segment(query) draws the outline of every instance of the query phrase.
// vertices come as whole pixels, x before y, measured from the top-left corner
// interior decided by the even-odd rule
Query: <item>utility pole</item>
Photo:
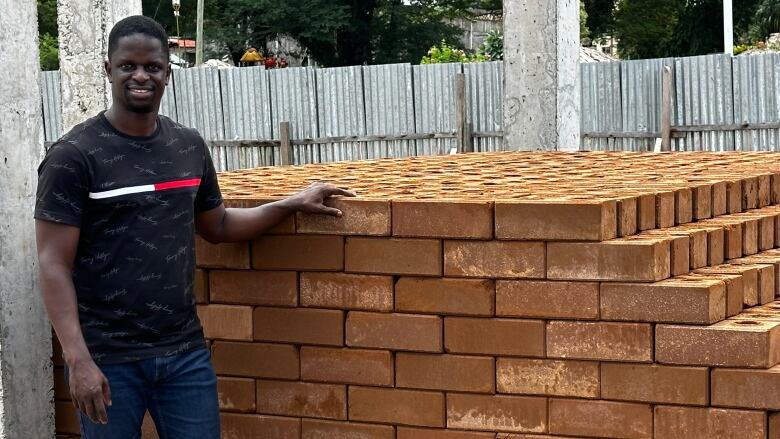
[[[204,38],[203,26],[204,14],[204,0],[198,0],[197,5],[197,14],[196,47],[196,67],[201,65],[203,62]]]
[[[723,18],[724,40],[724,53],[731,55],[733,55],[733,21],[732,4],[732,0],[723,0]]]

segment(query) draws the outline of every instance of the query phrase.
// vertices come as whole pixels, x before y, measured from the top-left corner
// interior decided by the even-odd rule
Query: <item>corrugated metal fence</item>
[[[305,68],[266,70],[260,67],[227,69],[197,69],[175,70],[161,107],[162,113],[184,124],[198,129],[211,144],[216,166],[221,170],[276,164],[280,162],[278,147],[220,145],[220,141],[243,140],[280,140],[279,122],[290,121],[292,139],[312,139],[351,136],[359,137],[424,133],[455,134],[454,74],[466,74],[466,121],[472,124],[475,151],[496,151],[502,148],[503,63],[493,62],[473,64],[408,65],[402,64],[321,69]],[[733,57],[727,55],[581,64],[583,149],[649,150],[660,130],[661,94],[661,71],[665,65],[673,68],[672,127],[704,125],[701,131],[681,132],[671,141],[674,150],[780,150],[780,129],[712,130],[711,126],[780,121],[780,53]],[[373,158],[447,153],[455,144],[454,136],[439,138],[311,143],[293,145],[293,162],[297,164]],[[54,141],[61,135],[59,72],[44,72],[42,81],[45,140]]]

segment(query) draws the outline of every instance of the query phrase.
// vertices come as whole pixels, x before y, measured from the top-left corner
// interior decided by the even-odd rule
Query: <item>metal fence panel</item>
[[[270,87],[267,71],[262,67],[249,67],[237,69],[223,69],[219,70],[225,129],[225,139],[229,140],[258,139],[271,139],[273,135],[273,127],[271,121]],[[228,170],[249,168],[274,164],[277,153],[273,147],[220,147],[220,153],[224,155],[224,159]]]
[[[621,63],[580,63],[581,83],[581,131],[585,133],[592,132],[615,132],[622,131]],[[582,148],[588,150],[613,150],[622,148],[622,140],[617,139],[595,138],[583,136],[582,141]]]
[[[466,76],[466,91],[467,119],[472,125],[474,133],[500,133],[503,128],[503,101],[504,97],[503,62],[470,63],[463,65]],[[476,136],[473,141],[475,152],[499,151],[503,150],[503,142],[501,136],[492,136],[488,137]]]
[[[358,66],[321,69],[316,69],[318,122],[321,137],[362,136],[366,135],[366,123],[365,102],[363,92],[364,88],[362,67]],[[351,143],[332,143],[320,145],[320,154],[323,162],[327,162],[343,160],[360,160],[369,158],[366,142]]]
[[[45,141],[50,142],[56,141],[62,136],[61,103],[60,76],[59,71],[44,71],[41,75],[41,85],[44,135]]]
[[[447,63],[443,64],[419,65],[413,66],[415,122],[415,128],[418,133],[440,133],[456,131],[455,116],[455,104],[454,81],[455,75],[464,71],[461,63]],[[453,148],[457,146],[455,139],[421,139],[416,142],[418,155],[439,155],[446,154]]]
[[[661,128],[660,117],[662,105],[662,73],[664,65],[673,67],[673,59],[655,59],[620,62],[621,84],[622,130],[628,132],[660,132]],[[632,151],[645,151],[653,149],[655,138],[646,139],[622,139],[622,149]]]
[[[310,67],[302,67],[298,68],[292,68],[269,70],[270,89],[272,116],[273,137],[279,139],[278,127],[280,122],[286,121],[290,123],[290,134],[292,139],[315,138],[319,136],[317,116],[317,107],[315,69]],[[321,159],[318,145],[293,146],[293,162],[297,164],[320,163]]]
[[[732,86],[732,57],[727,54],[714,55],[680,58],[675,58],[675,81],[676,111],[673,112],[672,125],[734,124],[734,108]],[[675,141],[677,150],[693,151],[708,150],[725,151],[734,150],[734,133],[724,131],[688,133],[684,138]]]
[[[368,135],[407,134],[415,133],[412,69],[411,64],[391,64],[389,65],[363,66],[363,73],[365,88],[366,118],[366,129]],[[368,158],[401,157],[416,155],[416,148],[414,140],[398,140],[400,141],[368,142]]]
[[[734,100],[734,123],[740,123],[780,122],[780,55],[780,54],[768,53],[766,54],[741,56],[733,58]],[[736,150],[755,151],[775,151],[780,150],[780,129],[764,130],[746,130],[736,134],[735,145]]]
[[[223,107],[219,83],[219,74],[216,69],[206,68],[195,68],[191,69],[175,69],[173,73],[175,88],[174,99],[175,97],[177,121],[183,125],[197,129],[205,139],[224,139]]]

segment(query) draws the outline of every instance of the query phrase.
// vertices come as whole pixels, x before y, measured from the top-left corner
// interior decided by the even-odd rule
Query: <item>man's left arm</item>
[[[253,208],[225,208],[223,203],[212,209],[198,213],[195,219],[196,229],[199,235],[211,243],[244,241],[253,239],[269,230],[293,213],[298,211],[310,213],[340,216],[341,212],[337,209],[324,204],[327,199],[333,196],[355,196],[353,192],[323,183],[314,183],[307,188],[288,198]]]

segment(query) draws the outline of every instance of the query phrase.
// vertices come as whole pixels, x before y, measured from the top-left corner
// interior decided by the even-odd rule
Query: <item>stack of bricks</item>
[[[221,174],[220,181],[228,207],[255,207],[291,194],[314,181],[326,181],[356,191],[358,198],[338,198],[329,203],[343,211],[341,218],[297,213],[254,242],[214,245],[198,240],[197,306],[217,371],[224,438],[315,439],[430,439],[617,438],[780,439],[780,325],[780,186],[780,156],[764,153],[688,153],[666,154],[610,153],[497,153],[344,163],[288,168],[266,168]],[[58,404],[58,432],[73,433],[72,414],[64,401]],[[68,398],[60,382],[56,398]]]

